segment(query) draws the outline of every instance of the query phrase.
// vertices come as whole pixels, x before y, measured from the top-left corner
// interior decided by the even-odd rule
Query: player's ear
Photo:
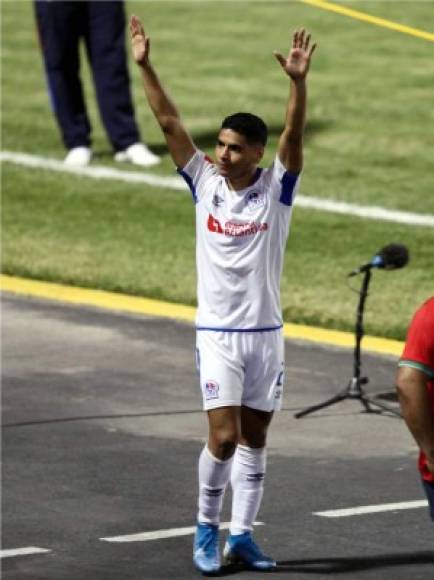
[[[259,163],[261,160],[263,156],[265,151],[265,147],[261,145],[255,145],[254,149],[255,153],[255,159],[256,163]]]

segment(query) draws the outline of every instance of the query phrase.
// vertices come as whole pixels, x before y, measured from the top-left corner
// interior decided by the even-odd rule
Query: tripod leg
[[[364,407],[366,412],[373,412],[369,405],[369,401],[364,395],[362,389],[362,384],[366,384],[369,380],[365,377],[353,377],[350,381],[348,388],[348,397],[353,399],[357,399],[361,401]]]
[[[318,410],[332,405],[343,400],[348,397],[346,389],[340,393],[328,399],[322,403],[311,406],[304,409],[294,414],[294,418],[300,418]]]
[[[368,399],[365,398],[363,394],[361,394],[358,398],[360,399],[367,413],[368,412],[373,412],[373,411],[369,405],[369,403]]]

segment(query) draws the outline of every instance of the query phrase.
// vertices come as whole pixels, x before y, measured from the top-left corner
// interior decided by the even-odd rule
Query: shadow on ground
[[[336,558],[319,558],[279,561],[276,568],[270,573],[275,574],[293,572],[291,573],[320,574],[326,575],[347,574],[360,571],[382,568],[387,568],[408,565],[419,565],[434,564],[434,552],[418,552],[398,554],[385,554],[373,556]],[[224,567],[215,577],[226,577],[243,572],[248,570],[239,565]]]
[[[316,574],[341,574],[372,569],[393,567],[407,565],[419,565],[434,564],[434,552],[425,552],[418,552],[398,554],[385,554],[373,556],[337,558],[326,558],[295,560],[279,561],[275,573],[283,573],[292,572]]]

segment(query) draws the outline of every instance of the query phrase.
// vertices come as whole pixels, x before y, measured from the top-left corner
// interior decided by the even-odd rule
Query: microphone
[[[371,260],[371,261],[351,271],[347,277],[351,277],[369,270],[372,268],[379,268],[389,270],[401,268],[407,264],[409,260],[409,254],[408,250],[404,245],[396,244],[390,244],[381,249]]]

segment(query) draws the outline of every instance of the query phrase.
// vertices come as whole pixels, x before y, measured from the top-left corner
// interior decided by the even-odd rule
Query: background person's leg
[[[88,12],[87,27],[85,34],[85,39],[94,79],[97,99],[102,120],[112,145],[115,151],[122,151],[140,140],[139,131],[134,116],[134,112],[130,88],[130,80],[127,65],[127,58],[125,46],[125,30],[126,22],[123,1],[91,1],[86,3]]]
[[[127,161],[140,166],[152,166],[160,162],[159,157],[152,153],[144,143],[140,142],[139,130],[135,118],[131,92],[125,45],[125,31],[126,23],[123,0],[109,1],[94,0],[86,3],[88,14],[88,25],[85,36],[86,44],[94,78],[97,98],[101,117],[110,141],[115,152],[115,161]]]
[[[434,482],[430,482],[423,480],[423,484],[428,500],[431,519],[434,521]]]
[[[62,136],[63,141],[67,149],[72,149],[78,147],[88,147],[90,143],[90,133],[91,129],[85,106],[82,87],[79,75],[79,41],[82,23],[83,8],[80,2],[57,2],[35,1],[35,13],[46,72],[48,88],[52,105]]]

